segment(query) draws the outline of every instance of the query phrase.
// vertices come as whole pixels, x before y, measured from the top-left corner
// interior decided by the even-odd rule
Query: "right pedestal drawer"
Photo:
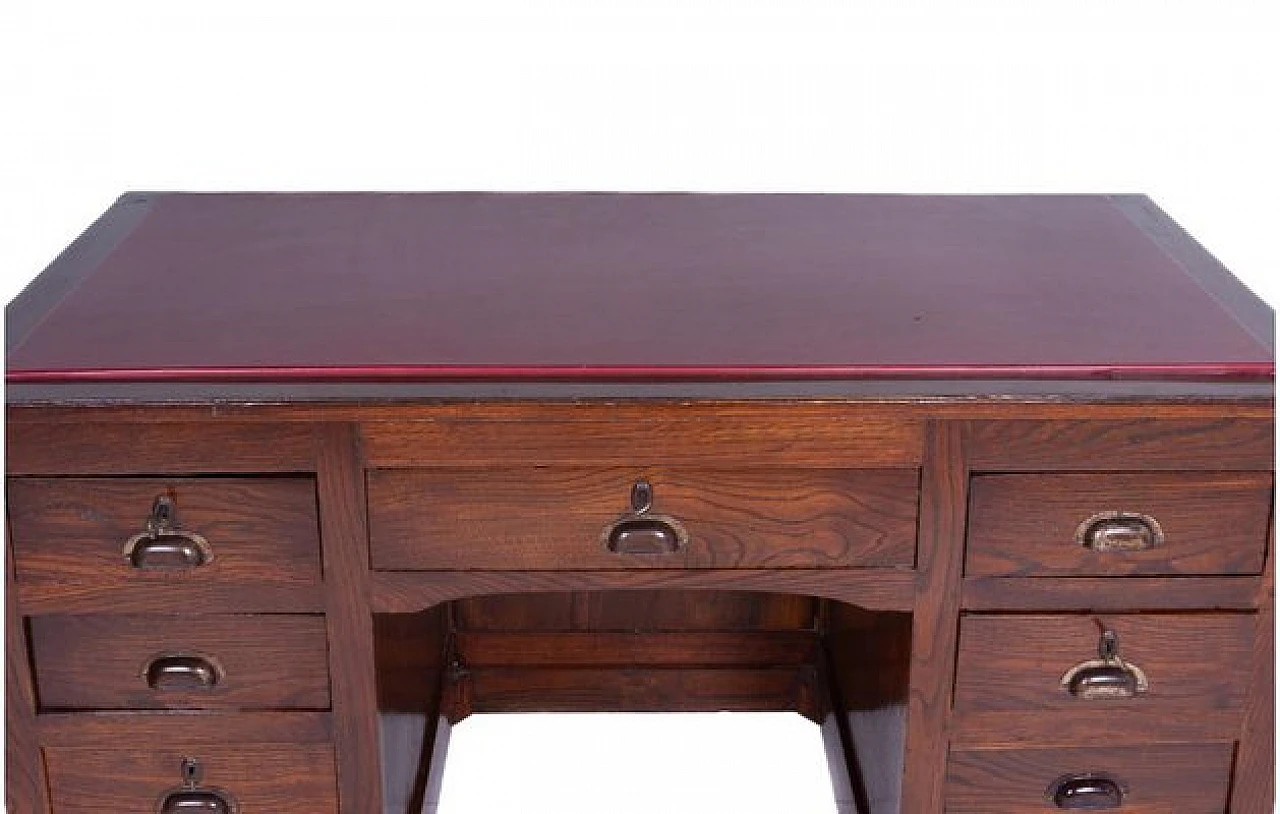
[[[952,726],[959,740],[966,743],[1091,742],[1100,737],[1163,740],[1232,740],[1238,735],[1249,675],[1257,615],[1249,613],[1197,613],[1189,614],[1144,614],[964,615],[961,622]]]
[[[1149,473],[984,474],[972,478],[965,572],[968,577],[1051,577],[1149,575],[1255,575],[1262,571],[1271,503],[1272,474],[1268,472],[1213,472]]]
[[[953,750],[947,765],[946,814],[1039,814],[1059,810],[1116,810],[1131,814],[1221,814],[1226,810],[1233,750],[1231,743],[1206,743],[1120,746],[1102,745],[1066,748],[1012,748]]]

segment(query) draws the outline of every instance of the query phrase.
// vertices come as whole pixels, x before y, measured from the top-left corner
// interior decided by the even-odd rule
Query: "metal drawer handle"
[[[144,531],[129,538],[123,548],[123,557],[134,569],[191,569],[205,565],[213,560],[213,551],[206,539],[197,533],[180,528],[177,518],[176,508],[171,498],[163,495],[155,499]]]
[[[669,516],[650,513],[653,500],[653,487],[647,480],[639,480],[633,485],[631,493],[631,511],[606,527],[601,536],[602,542],[609,551],[620,554],[635,555],[661,555],[677,553],[688,544],[688,533],[680,522]]]
[[[1083,810],[1095,810],[1114,809],[1122,807],[1126,790],[1123,783],[1111,776],[1104,773],[1085,773],[1068,775],[1055,780],[1049,787],[1046,796],[1058,809]]]
[[[168,793],[162,802],[159,814],[231,814],[234,810],[228,800],[222,793],[208,790],[179,790]]]
[[[180,769],[182,780],[181,786],[166,792],[161,796],[156,809],[157,814],[236,814],[238,808],[233,798],[223,790],[200,787],[203,776],[203,768],[199,761],[194,758],[183,758]]]
[[[1075,537],[1078,544],[1100,553],[1145,551],[1162,545],[1164,541],[1163,531],[1154,517],[1132,512],[1110,511],[1096,514],[1084,521],[1077,529]]]
[[[168,691],[179,690],[206,690],[214,688],[222,678],[222,673],[213,660],[200,655],[190,654],[156,655],[149,662],[144,672],[149,687],[156,690]]]
[[[1069,669],[1061,678],[1061,684],[1071,695],[1084,700],[1095,700],[1131,698],[1148,691],[1149,683],[1145,672],[1137,666],[1127,662],[1120,657],[1118,635],[1112,630],[1104,629],[1099,640],[1099,658],[1082,662]]]

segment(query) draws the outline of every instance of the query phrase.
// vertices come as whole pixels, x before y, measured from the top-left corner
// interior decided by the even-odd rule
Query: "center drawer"
[[[851,470],[801,469],[637,471],[631,468],[525,468],[497,470],[453,469],[372,470],[368,474],[369,519],[373,568],[386,570],[693,568],[763,568],[910,567],[914,560],[919,483],[917,469]]]

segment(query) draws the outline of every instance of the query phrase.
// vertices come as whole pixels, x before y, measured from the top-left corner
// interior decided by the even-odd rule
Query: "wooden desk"
[[[1254,814],[1271,810],[1273,750],[1273,315],[1146,198],[1105,196],[323,195],[129,195],[125,195],[8,308],[7,799],[10,812],[414,813],[434,807],[450,727],[470,714],[533,710],[795,710],[822,726],[836,795],[843,811],[974,814],[1108,807],[1131,812]]]

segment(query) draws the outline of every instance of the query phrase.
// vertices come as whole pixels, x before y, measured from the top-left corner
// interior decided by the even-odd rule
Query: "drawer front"
[[[43,710],[165,709],[327,709],[330,704],[325,623],[323,616],[53,616],[34,617],[29,621],[38,700]]]
[[[1237,732],[1248,681],[1256,615],[1243,613],[1173,615],[965,615],[961,621],[954,704],[957,730],[977,721],[1017,721],[1016,712],[1039,721],[1049,730],[1090,732],[1137,726],[1140,716],[1147,726],[1205,727],[1204,736],[1224,734],[1213,729]],[[1103,630],[1112,632],[1115,658],[1102,658]]]
[[[1233,749],[1230,743],[1089,747],[952,750],[948,764],[945,804],[947,814],[1042,814],[1056,810],[1103,809],[1136,814],[1222,814],[1226,809]]]
[[[1262,570],[1271,503],[1272,475],[1268,473],[982,475],[972,478],[969,534],[965,571],[968,576],[1256,575]]]
[[[388,570],[688,568],[756,568],[882,566],[911,566],[914,558],[918,489],[917,470],[800,470],[652,472],[629,469],[526,469],[518,470],[374,470],[367,476],[373,567]],[[629,520],[636,520],[642,547],[655,540],[647,521],[666,523],[662,542],[639,554],[625,535],[611,540],[611,532],[629,531]],[[636,504],[637,484],[642,480],[648,487]],[[649,510],[639,514],[632,509],[648,498]]]
[[[18,582],[170,586],[177,596],[191,582],[222,584],[316,584],[321,578],[315,483],[310,477],[234,478],[11,478],[7,483],[16,572]],[[170,521],[152,523],[155,534],[147,532],[157,506],[167,503]]]
[[[44,750],[52,814],[103,814],[107,812],[134,812],[141,814],[175,814],[186,811],[218,811],[214,808],[178,807],[179,798],[167,796],[182,789],[184,760],[194,760],[201,779],[194,790],[205,795],[220,793],[230,802],[233,814],[337,814],[335,761],[332,747],[315,745],[221,745],[195,749],[149,749],[137,752],[124,743],[119,750],[57,747]]]

